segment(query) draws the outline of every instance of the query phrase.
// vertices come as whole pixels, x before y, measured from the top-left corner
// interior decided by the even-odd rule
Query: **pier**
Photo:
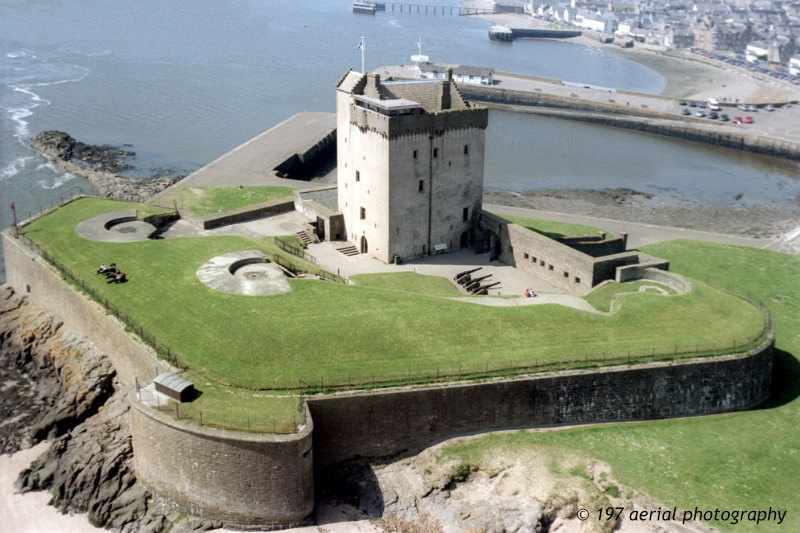
[[[511,28],[495,25],[490,28],[489,32],[489,36],[491,40],[510,42],[518,38],[541,39],[561,39],[577,37],[581,35],[583,31],[577,30],[543,29],[539,28]]]
[[[494,9],[480,8],[434,4],[407,2],[354,2],[354,11],[363,13],[368,12],[373,14],[377,11],[388,11],[401,13],[433,15],[471,16],[482,15],[490,15],[495,13]],[[373,6],[369,9],[364,9],[367,4]]]

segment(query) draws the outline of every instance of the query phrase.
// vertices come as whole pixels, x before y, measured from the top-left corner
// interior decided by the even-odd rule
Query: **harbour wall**
[[[464,98],[491,107],[502,109],[540,114],[606,126],[622,128],[671,137],[791,160],[800,160],[800,143],[744,133],[717,131],[702,126],[693,119],[657,111],[544,93],[463,84],[458,87]]]
[[[141,482],[186,512],[217,520],[233,527],[249,529],[286,527],[306,523],[314,505],[314,478],[336,462],[359,456],[382,456],[421,449],[453,436],[502,429],[663,418],[717,413],[750,408],[770,395],[773,341],[773,331],[759,347],[746,353],[715,357],[578,371],[569,370],[515,379],[500,379],[477,383],[432,384],[428,386],[375,391],[358,391],[308,397],[306,425],[292,435],[261,435],[220,430],[188,424],[130,397],[136,475]],[[123,383],[146,382],[169,367],[104,309],[68,284],[34,249],[13,236],[11,229],[1,232],[9,285],[83,334],[109,355]]]

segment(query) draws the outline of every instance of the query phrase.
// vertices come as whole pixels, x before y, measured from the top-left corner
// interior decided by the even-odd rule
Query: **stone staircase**
[[[337,248],[337,252],[338,251],[344,255],[350,257],[359,255],[360,252],[358,250],[354,245],[350,244],[345,246]]]
[[[308,246],[314,242],[313,240],[308,234],[307,230],[303,230],[296,233],[299,239],[302,244],[303,248],[307,248]]]

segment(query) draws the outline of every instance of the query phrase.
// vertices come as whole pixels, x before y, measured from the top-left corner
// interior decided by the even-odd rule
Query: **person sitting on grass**
[[[120,272],[115,263],[111,263],[109,267],[104,271],[104,273],[107,278],[111,278],[115,276],[116,274]]]
[[[116,274],[115,274],[106,282],[109,283],[125,283],[127,280],[126,274],[118,270],[117,270]]]
[[[99,268],[96,272],[96,274],[104,274],[107,270],[108,268],[105,263],[102,263]]]

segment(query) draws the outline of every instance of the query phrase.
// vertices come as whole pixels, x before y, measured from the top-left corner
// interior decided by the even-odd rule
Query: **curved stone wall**
[[[228,527],[247,529],[270,529],[291,527],[309,523],[314,506],[312,435],[313,427],[307,415],[308,425],[300,432],[288,435],[262,435],[212,429],[185,423],[140,402],[133,391],[130,397],[135,470],[138,479],[152,491],[173,502],[188,513],[221,521]]]
[[[713,357],[631,366],[621,366],[581,371],[565,371],[518,379],[496,380],[482,383],[440,384],[430,387],[329,395],[308,398],[308,405],[315,422],[314,447],[317,468],[324,468],[342,460],[358,456],[385,456],[408,450],[418,450],[452,437],[491,430],[653,419],[712,414],[749,408],[765,400],[771,393],[773,335],[760,348],[746,354]]]

